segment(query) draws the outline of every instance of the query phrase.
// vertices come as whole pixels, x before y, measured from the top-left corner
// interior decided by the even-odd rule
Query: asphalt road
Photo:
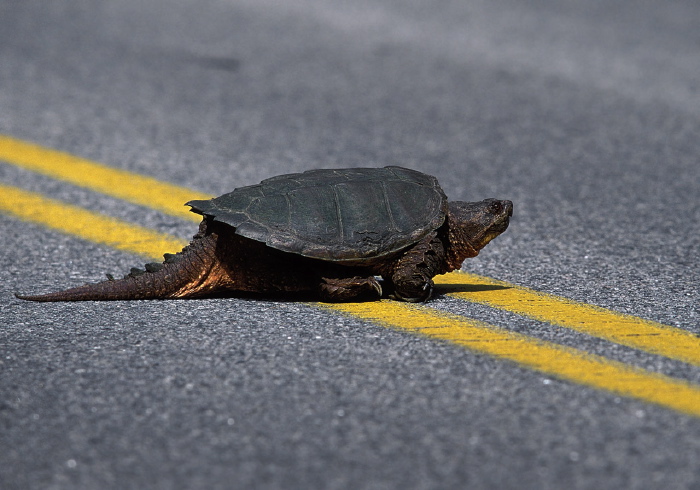
[[[468,271],[654,321],[700,335],[700,4],[696,1],[370,1],[173,0],[71,1],[5,0],[0,3],[0,134],[215,195],[278,174],[322,167],[405,165],[437,176],[451,199],[510,198],[516,207],[510,229],[464,266]],[[126,272],[143,258],[33,224],[6,213],[0,215],[0,483],[2,489],[47,488],[577,488],[700,489],[700,418],[660,405],[571,382],[469,349],[303,303],[251,299],[34,305],[14,299],[13,292],[50,291]],[[430,306],[700,385],[700,367],[442,294]],[[187,239],[197,225],[0,161],[0,182]]]

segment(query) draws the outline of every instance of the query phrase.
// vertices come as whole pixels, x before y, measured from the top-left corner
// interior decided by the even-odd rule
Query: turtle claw
[[[381,285],[374,276],[366,277],[355,276],[347,278],[323,278],[320,289],[321,296],[324,301],[331,302],[338,302],[359,301],[371,299],[375,300],[381,298],[383,293]]]
[[[391,299],[407,302],[414,303],[424,302],[429,300],[433,296],[434,290],[434,285],[432,280],[431,280],[423,284],[421,288],[420,294],[416,296],[402,296],[399,292],[395,290],[389,297]]]
[[[373,277],[368,281],[377,293],[379,298],[381,298],[383,294],[382,286],[379,282],[375,277]]]

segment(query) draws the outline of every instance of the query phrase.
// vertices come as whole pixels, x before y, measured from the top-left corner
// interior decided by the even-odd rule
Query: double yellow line
[[[557,378],[664,406],[694,416],[700,416],[700,386],[582,351],[514,332],[507,329],[426,306],[382,301],[378,302],[316,306],[361,319],[443,340],[519,364]],[[653,354],[700,366],[700,338],[684,330],[484,277],[463,273],[452,273],[436,278],[436,283],[450,295],[462,300],[484,304]],[[192,199],[206,199],[210,196],[148,177],[113,168],[68,154],[9,137],[0,135],[0,160],[10,164],[185,219],[199,219],[182,205]],[[153,259],[167,252],[177,251],[187,244],[183,240],[14,187],[0,184],[0,212],[88,240]]]

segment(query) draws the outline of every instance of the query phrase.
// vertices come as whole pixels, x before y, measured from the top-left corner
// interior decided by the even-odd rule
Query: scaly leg
[[[320,285],[320,294],[322,301],[329,302],[345,302],[357,300],[373,300],[380,299],[382,295],[382,288],[374,276],[366,277],[355,276],[347,278],[322,278]]]
[[[397,262],[390,275],[390,281],[393,285],[393,291],[391,298],[409,302],[425,302],[432,296],[434,284],[431,277],[444,272],[445,256],[444,246],[437,233],[433,232],[407,251]]]

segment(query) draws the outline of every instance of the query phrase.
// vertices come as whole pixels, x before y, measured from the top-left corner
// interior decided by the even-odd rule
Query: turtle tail
[[[198,234],[194,238],[193,242],[177,254],[165,254],[163,263],[146,264],[146,270],[133,269],[122,279],[115,279],[108,275],[108,280],[98,283],[85,285],[61,291],[38,295],[15,295],[19,299],[42,302],[124,300],[184,298],[195,297],[201,290],[200,285],[215,261],[216,235],[203,236]]]

